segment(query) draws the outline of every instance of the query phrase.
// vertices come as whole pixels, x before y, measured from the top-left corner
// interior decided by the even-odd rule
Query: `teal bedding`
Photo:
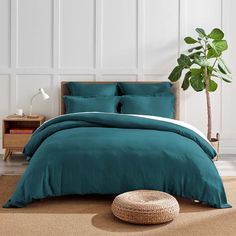
[[[156,95],[163,92],[170,92],[172,87],[172,84],[169,82],[151,83],[136,83],[122,82],[118,82],[118,86],[123,94],[126,95]]]
[[[115,113],[117,112],[117,108],[120,98],[117,96],[108,96],[90,97],[70,96],[64,96],[63,98],[66,110],[66,113],[85,112],[93,111],[106,112],[110,112]]]
[[[120,100],[121,106],[121,113],[124,114],[135,114],[148,115],[164,117],[169,118],[174,118],[175,114],[175,97],[173,93],[169,92],[163,92],[165,93],[160,93],[154,96],[147,96],[131,95],[127,95],[121,96]]]
[[[70,92],[70,95],[75,96],[91,97],[102,96],[113,96],[117,95],[117,83],[100,84],[92,83],[88,83],[72,82],[68,82],[66,85]]]
[[[117,194],[127,191],[138,189],[150,189],[163,191],[176,196],[195,199],[217,208],[226,208],[231,207],[227,202],[223,184],[212,159],[216,155],[215,151],[203,137],[192,130],[171,122],[171,119],[157,120],[132,115],[92,112],[86,113],[77,113],[60,116],[45,123],[34,133],[31,139],[25,147],[24,152],[30,162],[24,174],[20,179],[13,194],[4,206],[5,208],[16,207],[23,207],[32,201],[48,197],[77,194]]]

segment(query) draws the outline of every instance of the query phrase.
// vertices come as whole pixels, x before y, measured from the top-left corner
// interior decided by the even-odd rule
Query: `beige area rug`
[[[71,197],[51,198],[29,204],[27,207],[19,209],[6,209],[0,208],[0,236],[17,236],[22,235],[26,236],[49,235],[56,236],[65,235],[77,235],[81,236],[94,235],[98,236],[109,235],[128,235],[179,236],[236,236],[236,177],[226,177],[223,179],[229,202],[234,206],[230,209],[216,209],[187,200],[178,199],[181,211],[179,216],[172,222],[165,224],[150,226],[144,226],[128,224],[116,219],[112,214],[110,208],[114,196],[97,196]],[[15,187],[19,177],[13,176],[0,176],[0,201],[1,205],[9,198]]]

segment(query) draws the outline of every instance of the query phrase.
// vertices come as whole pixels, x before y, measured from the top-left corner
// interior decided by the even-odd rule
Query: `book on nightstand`
[[[30,128],[17,128],[13,129],[10,129],[9,133],[12,134],[32,134],[34,131],[34,129]]]

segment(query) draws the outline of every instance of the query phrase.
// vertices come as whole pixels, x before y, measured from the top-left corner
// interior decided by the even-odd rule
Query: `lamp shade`
[[[45,92],[43,88],[40,88],[39,91],[43,98],[43,100],[46,100],[50,98],[50,96]]]

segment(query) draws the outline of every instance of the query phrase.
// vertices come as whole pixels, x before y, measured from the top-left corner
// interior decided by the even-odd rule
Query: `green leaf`
[[[223,73],[219,74],[219,75],[223,81],[224,80],[226,82],[231,83],[232,82],[232,78],[228,75],[222,74]]]
[[[199,35],[200,38],[204,38],[206,35],[205,31],[203,30],[205,29],[200,28],[196,28],[195,30]]]
[[[194,59],[195,55],[199,55],[200,56],[202,52],[194,52],[194,53],[187,55],[190,57],[188,58]]]
[[[215,51],[212,47],[210,50],[209,48],[207,55],[207,59],[220,57],[221,56],[221,52],[216,52],[216,49]]]
[[[195,63],[202,67],[210,66],[209,65],[209,63],[205,57],[197,55],[195,55],[194,60]]]
[[[189,71],[191,71],[191,75],[194,77],[195,76],[201,75],[203,71],[201,68],[193,68]]]
[[[198,50],[202,49],[202,46],[198,46],[196,47],[191,48],[187,51],[189,52],[193,52],[194,50]]]
[[[222,52],[228,49],[228,45],[226,40],[215,40],[212,42],[214,46],[216,51],[218,52]]]
[[[188,71],[185,75],[182,85],[183,86],[181,86],[183,90],[187,90],[190,84],[189,78],[191,77],[191,71]]]
[[[223,67],[223,70],[230,74],[232,72],[230,70],[222,58],[218,58],[218,62],[221,67],[222,69]]]
[[[171,73],[168,78],[170,81],[175,82],[179,80],[181,76],[182,72],[184,68],[181,66],[176,66]]]
[[[224,70],[224,67],[223,69],[219,63],[218,66],[218,67],[221,72],[221,73],[226,74],[228,73]]]
[[[212,49],[216,52],[218,52],[214,44],[212,43],[214,42],[209,41],[207,47],[209,50]]]
[[[205,84],[203,78],[201,74],[191,77],[190,82],[191,85],[194,90],[198,92],[203,90],[205,88]]]
[[[194,44],[198,42],[198,41],[194,39],[191,37],[185,37],[184,40],[187,44]]]
[[[192,63],[189,57],[183,54],[181,54],[177,61],[180,66],[184,68],[189,68],[192,64]]]
[[[232,79],[229,75],[221,73],[221,71],[216,69],[215,70],[217,73],[218,74],[214,74],[211,76],[219,78],[226,82],[231,83],[232,81]]]
[[[223,39],[224,35],[224,34],[220,29],[216,28],[214,28],[208,36],[213,39],[218,40],[219,40]]]
[[[214,70],[215,69],[211,66],[207,66],[207,68],[209,79],[211,77]]]
[[[208,91],[211,92],[217,91],[216,90],[218,86],[216,82],[210,79],[209,80]]]
[[[229,76],[224,74],[220,74],[221,79],[225,81],[226,82],[231,83],[232,82],[232,78]]]

